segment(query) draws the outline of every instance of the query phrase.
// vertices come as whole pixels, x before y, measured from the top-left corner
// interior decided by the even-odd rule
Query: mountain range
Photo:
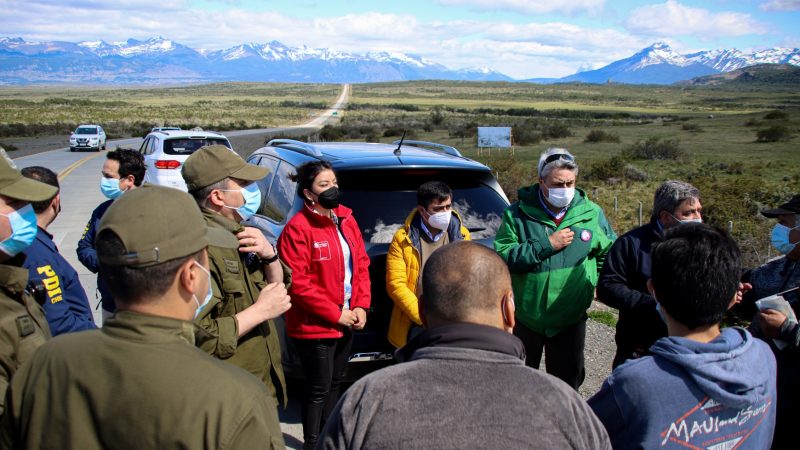
[[[682,55],[663,42],[656,43],[631,56],[595,70],[584,71],[562,78],[518,80],[488,68],[454,70],[416,55],[385,52],[358,54],[304,46],[290,47],[276,41],[263,44],[248,43],[217,51],[194,49],[161,37],[141,41],[133,39],[121,42],[89,41],[75,43],[59,41],[43,42],[30,42],[20,38],[0,37],[0,85],[47,84],[167,84],[230,81],[317,82],[376,82],[430,79],[484,81],[525,81],[545,83],[579,82],[602,83],[606,82],[667,84],[696,77],[727,72],[757,64],[788,64],[800,66],[800,49],[776,48],[750,53],[735,50],[714,50]]]

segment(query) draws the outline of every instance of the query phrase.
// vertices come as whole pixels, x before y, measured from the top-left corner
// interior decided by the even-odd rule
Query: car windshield
[[[229,148],[232,148],[227,139],[221,138],[203,138],[199,139],[189,138],[181,138],[177,139],[169,139],[164,142],[164,154],[181,155],[190,155],[203,146],[216,145],[223,145]]]
[[[499,227],[502,214],[508,203],[495,191],[480,181],[487,175],[481,172],[453,170],[439,171],[425,171],[393,170],[395,171],[370,171],[369,175],[361,171],[349,173],[343,171],[338,174],[339,184],[342,190],[342,203],[351,209],[360,227],[365,241],[374,244],[390,243],[396,230],[403,225],[408,215],[417,205],[416,193],[418,186],[425,182],[435,180],[442,181],[449,185],[453,191],[453,208],[461,217],[466,227],[470,230],[472,239],[492,238]]]
[[[92,135],[97,134],[97,128],[95,127],[80,127],[76,130],[75,134],[82,135]]]

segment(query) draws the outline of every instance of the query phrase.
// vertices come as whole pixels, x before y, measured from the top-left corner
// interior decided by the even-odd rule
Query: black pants
[[[339,398],[339,390],[343,373],[352,347],[353,335],[351,331],[346,330],[343,337],[338,339],[292,339],[299,354],[305,375],[304,392],[301,411],[304,439],[304,448],[314,448],[321,430]]]
[[[584,320],[570,327],[551,337],[537,333],[524,326],[518,320],[513,333],[522,340],[527,354],[526,361],[527,366],[539,369],[543,351],[546,358],[546,372],[565,382],[576,390],[583,382],[585,377],[584,356],[586,322]]]

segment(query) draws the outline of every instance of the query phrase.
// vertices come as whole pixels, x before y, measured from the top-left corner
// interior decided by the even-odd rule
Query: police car
[[[420,184],[435,180],[445,182],[453,190],[453,209],[459,213],[474,240],[491,247],[503,213],[509,202],[490,169],[484,165],[464,157],[453,147],[430,142],[407,141],[390,144],[346,142],[308,143],[285,139],[275,139],[249,156],[246,162],[269,168],[269,175],[257,182],[262,194],[262,205],[247,224],[261,229],[269,241],[274,244],[288,220],[303,207],[303,200],[296,194],[296,183],[289,178],[302,163],[315,160],[325,160],[333,165],[342,194],[341,203],[351,209],[362,233],[370,260],[371,306],[365,329],[356,333],[345,378],[353,380],[368,372],[392,363],[394,347],[386,340],[393,304],[387,293],[385,284],[386,256],[395,231],[403,225],[409,213],[417,206],[416,193]],[[290,341],[281,332],[284,369],[289,376],[302,377],[302,368]]]

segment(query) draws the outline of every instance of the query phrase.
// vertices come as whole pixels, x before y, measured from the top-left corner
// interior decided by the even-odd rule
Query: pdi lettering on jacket
[[[63,293],[60,284],[59,277],[49,264],[37,268],[37,273],[46,277],[42,281],[44,285],[51,303],[54,304],[63,300]]]
[[[330,247],[328,241],[322,241],[318,242],[314,242],[313,245],[314,250],[312,260],[317,261],[323,261],[331,259]]]

